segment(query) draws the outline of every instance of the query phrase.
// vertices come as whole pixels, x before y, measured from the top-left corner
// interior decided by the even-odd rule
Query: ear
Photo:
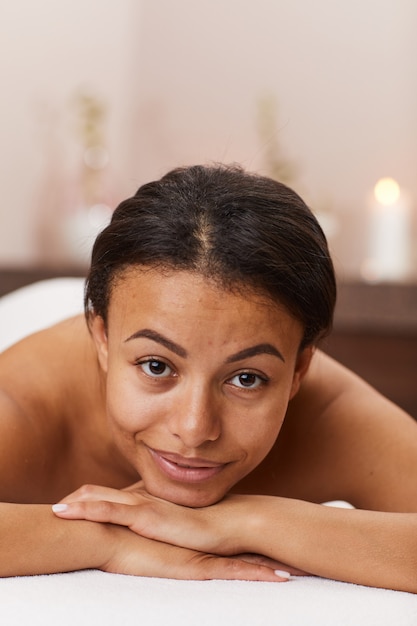
[[[95,315],[91,320],[89,325],[91,333],[96,349],[99,362],[101,367],[104,372],[107,372],[108,360],[108,341],[107,334],[104,321],[101,316]]]
[[[311,360],[315,350],[315,346],[306,346],[298,355],[294,372],[291,390],[290,395],[290,400],[295,396],[299,389],[302,381],[307,372],[311,362]]]

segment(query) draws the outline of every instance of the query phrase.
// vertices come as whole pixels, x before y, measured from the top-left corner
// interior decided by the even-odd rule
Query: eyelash
[[[235,374],[226,381],[228,383],[241,390],[248,392],[255,391],[268,384],[269,378],[253,372],[249,370],[250,371],[242,371]],[[140,366],[145,375],[152,379],[164,379],[168,378],[172,375],[176,376],[173,368],[164,361],[155,357],[149,357],[145,359],[139,359],[134,362],[135,366]],[[243,376],[251,376],[257,379],[258,383],[256,386],[246,386],[242,384],[241,386],[231,382],[233,379],[242,377]],[[145,366],[150,366],[152,363],[164,366],[170,370],[167,374],[165,368],[161,376],[154,372],[145,372]]]

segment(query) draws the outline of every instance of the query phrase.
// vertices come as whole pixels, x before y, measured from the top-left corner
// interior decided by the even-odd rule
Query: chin
[[[192,488],[179,485],[168,485],[164,486],[156,485],[145,485],[145,488],[151,495],[179,505],[191,508],[200,508],[212,505],[223,499],[227,492],[223,490],[205,488],[200,486]]]

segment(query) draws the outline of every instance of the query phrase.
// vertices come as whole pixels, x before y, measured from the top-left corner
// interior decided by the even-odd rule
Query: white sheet
[[[109,625],[202,626],[264,626],[374,626],[417,626],[417,595],[365,587],[310,577],[297,577],[286,583],[263,583],[232,581],[180,581],[123,576],[93,571],[85,571],[66,574],[2,579],[0,583],[0,624],[6,626],[57,626]],[[27,333],[41,328],[82,310],[83,281],[79,279],[60,279],[42,282],[4,297],[0,301],[0,350]]]

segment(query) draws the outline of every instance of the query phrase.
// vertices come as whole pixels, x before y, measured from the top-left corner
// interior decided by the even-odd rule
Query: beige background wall
[[[128,0],[16,0],[0,0],[0,69],[1,91],[0,142],[0,186],[2,199],[0,209],[0,263],[25,263],[34,261],[38,254],[36,239],[37,222],[43,216],[44,204],[55,205],[58,215],[78,174],[79,150],[74,100],[79,89],[88,89],[106,101],[109,110],[108,137],[115,167],[123,170],[128,157],[129,134],[127,124],[130,102],[131,69],[134,55],[132,13],[133,3]]]
[[[330,236],[340,275],[357,276],[368,249],[369,194],[378,178],[392,175],[409,194],[413,212],[417,213],[417,88],[415,27],[417,23],[417,4],[412,0],[256,0],[36,0],[0,1],[0,75],[2,83],[0,130],[0,181],[3,201],[0,207],[0,264],[35,262],[41,256],[34,233],[48,203],[59,213],[75,184],[80,153],[71,115],[71,99],[81,86],[105,99],[108,110],[106,132],[111,161],[109,174],[114,182],[114,195],[120,199],[147,180],[160,175],[169,167],[199,161],[237,161],[249,168],[268,173],[267,151],[275,147],[294,167],[293,185],[327,221],[332,217]],[[260,104],[266,98],[276,104],[268,141],[258,131]]]

